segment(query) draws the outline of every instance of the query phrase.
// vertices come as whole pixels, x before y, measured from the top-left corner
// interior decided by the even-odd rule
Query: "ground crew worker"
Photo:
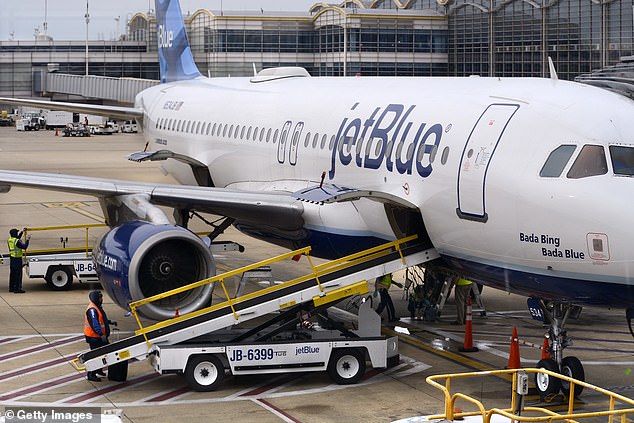
[[[455,300],[457,312],[457,320],[452,324],[459,325],[465,325],[465,318],[467,302],[467,298],[470,296],[470,292],[472,288],[472,282],[469,280],[463,278],[459,278],[455,283]]]
[[[102,307],[103,297],[102,293],[98,289],[89,293],[89,303],[86,310],[85,317],[84,333],[86,342],[89,344],[91,350],[95,349],[108,344],[108,338],[110,334],[110,325],[117,326],[117,323],[108,319],[106,314]],[[102,381],[98,376],[105,376],[103,370],[87,371],[87,379],[90,381]]]
[[[377,314],[381,314],[384,308],[387,308],[388,317],[388,321],[391,322],[397,321],[394,304],[388,291],[390,287],[393,282],[392,278],[392,274],[387,274],[377,278],[375,282],[375,288],[379,293],[380,297],[380,301],[377,309],[376,310]]]
[[[10,265],[9,288],[9,292],[16,293],[26,293],[22,288],[22,278],[23,274],[22,270],[24,250],[28,248],[30,237],[28,234],[25,242],[20,241],[23,233],[14,228],[9,230],[10,237],[7,241],[10,255]]]

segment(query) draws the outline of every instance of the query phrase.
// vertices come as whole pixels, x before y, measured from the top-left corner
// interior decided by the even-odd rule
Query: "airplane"
[[[570,343],[564,325],[584,305],[626,308],[630,320],[634,298],[634,249],[629,245],[634,235],[628,212],[634,204],[631,195],[634,171],[634,102],[624,96],[588,85],[551,78],[430,77],[312,77],[301,67],[266,68],[252,77],[208,78],[201,75],[192,57],[178,0],[156,0],[158,45],[161,83],[138,93],[133,108],[4,98],[0,102],[106,115],[121,119],[138,119],[148,147],[129,156],[136,161],[157,160],[182,185],[167,185],[8,170],[0,170],[0,192],[19,186],[93,195],[98,198],[110,229],[93,250],[100,281],[110,297],[124,309],[127,303],[216,274],[209,247],[185,227],[192,212],[208,212],[227,218],[213,230],[216,235],[231,225],[252,236],[288,248],[312,247],[311,255],[334,258],[415,233],[435,248],[441,257],[428,267],[446,269],[475,282],[531,298],[529,306],[534,317],[547,317],[553,358],[540,361],[537,366],[585,380],[583,365],[575,356],[563,357],[563,349]],[[156,319],[171,317],[175,305],[183,314],[207,305],[212,294],[207,286],[177,299],[177,303],[160,303],[143,309],[144,316]],[[567,385],[545,375],[536,381],[542,394],[568,390]],[[158,206],[174,209],[174,225]]]

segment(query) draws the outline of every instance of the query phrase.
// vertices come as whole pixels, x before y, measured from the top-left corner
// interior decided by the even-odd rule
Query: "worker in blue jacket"
[[[108,344],[108,338],[110,335],[110,325],[117,326],[117,322],[109,320],[102,306],[103,296],[100,290],[95,290],[89,293],[89,303],[86,310],[85,316],[84,333],[86,342],[89,344],[91,350],[95,349]],[[91,381],[100,381],[99,376],[105,376],[104,370],[87,371],[87,379]]]

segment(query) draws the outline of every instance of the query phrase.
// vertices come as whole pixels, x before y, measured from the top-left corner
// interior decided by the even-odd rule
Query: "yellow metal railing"
[[[550,422],[562,420],[567,422],[576,423],[578,419],[608,416],[608,423],[613,423],[615,416],[620,416],[620,423],[626,423],[628,414],[634,413],[634,400],[588,383],[571,378],[567,376],[544,369],[528,368],[524,369],[511,369],[439,375],[428,376],[426,382],[442,391],[444,396],[444,414],[429,416],[427,420],[444,419],[451,421],[468,416],[481,416],[483,423],[489,423],[494,415],[499,415],[518,422]],[[561,380],[570,384],[567,411],[563,414],[541,407],[526,406],[521,408],[521,412],[527,412],[533,414],[529,416],[516,413],[518,403],[520,399],[517,393],[518,372],[525,372],[529,374],[541,373]],[[487,376],[494,376],[512,378],[512,388],[511,407],[503,409],[497,408],[486,409],[482,402],[472,397],[459,392],[451,393],[452,380]],[[575,395],[574,393],[577,386],[590,390],[608,397],[608,409],[603,411],[574,412]],[[457,412],[454,406],[458,398],[474,405],[478,411],[462,412]],[[616,409],[617,404],[627,408]]]
[[[418,237],[415,235],[398,240],[335,260],[319,265],[314,265],[309,255],[311,248],[307,247],[284,254],[224,273],[140,300],[130,303],[129,307],[139,326],[136,335],[143,334],[148,345],[150,344],[146,334],[151,331],[216,310],[229,306],[233,313],[235,320],[240,318],[234,307],[235,304],[313,279],[322,293],[323,291],[319,278],[324,275],[343,269],[367,262],[378,257],[397,251],[404,263],[404,259],[401,248],[403,244],[414,240]],[[178,294],[207,285],[213,283],[220,283],[227,300],[209,307],[159,322],[147,327],[143,327],[137,311],[139,307]],[[238,297],[232,298],[226,289],[225,280],[230,277],[241,275],[245,272],[298,256],[303,255],[307,257],[311,269],[310,273],[278,285],[269,287]],[[280,305],[280,309],[295,305],[292,303]]]
[[[89,241],[89,230],[93,228],[102,228],[108,226],[105,224],[86,224],[82,225],[71,225],[57,226],[35,227],[30,227],[24,228],[23,234],[24,240],[29,233],[29,232],[48,231],[61,231],[77,229],[84,229],[84,244],[79,246],[68,246],[64,244],[63,246],[58,248],[36,249],[31,248],[25,251],[24,255],[30,254],[31,255],[42,254],[63,253],[65,252],[81,250],[85,252],[86,256],[90,255],[92,248]]]

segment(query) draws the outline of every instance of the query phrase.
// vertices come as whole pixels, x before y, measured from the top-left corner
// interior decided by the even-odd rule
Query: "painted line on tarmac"
[[[185,394],[193,392],[191,388],[187,387],[183,387],[173,390],[167,390],[160,393],[152,397],[143,400],[143,402],[150,403],[167,402],[172,401],[176,398]]]
[[[42,203],[45,207],[50,208],[65,208],[92,219],[100,223],[105,223],[105,219],[102,217],[82,209],[82,207],[87,207],[88,205],[81,202],[58,202],[56,203]]]
[[[277,389],[281,385],[289,382],[302,376],[297,373],[292,373],[287,375],[279,376],[274,378],[268,382],[240,394],[239,396],[243,397],[252,396],[257,396],[266,392],[271,391]]]
[[[0,339],[0,344],[7,344],[13,342],[15,342],[22,339],[18,337],[9,337],[7,338]]]
[[[283,410],[275,406],[269,402],[264,399],[258,398],[260,399],[253,399],[252,401],[260,406],[278,417],[284,421],[288,423],[302,423]]]
[[[84,378],[84,375],[80,373],[74,373],[59,378],[53,379],[43,383],[35,384],[6,393],[0,397],[0,401],[6,401],[29,395],[34,393],[48,390],[57,387],[72,383],[79,379]]]
[[[11,360],[17,358],[22,358],[26,356],[38,353],[45,350],[54,348],[58,346],[63,345],[70,344],[84,339],[84,335],[80,335],[62,339],[51,343],[47,343],[39,345],[35,347],[31,347],[16,351],[12,353],[0,356],[0,362]]]
[[[65,364],[69,363],[77,356],[74,354],[55,359],[36,363],[36,364],[24,367],[4,373],[0,373],[0,381],[13,379],[21,376],[25,374],[32,373],[43,368],[50,368],[59,366]]]
[[[92,392],[77,395],[57,401],[55,403],[66,404],[75,404],[87,402],[103,395],[113,392],[123,390],[127,388],[147,382],[161,375],[157,373],[153,372],[124,382],[114,384],[97,390]]]

